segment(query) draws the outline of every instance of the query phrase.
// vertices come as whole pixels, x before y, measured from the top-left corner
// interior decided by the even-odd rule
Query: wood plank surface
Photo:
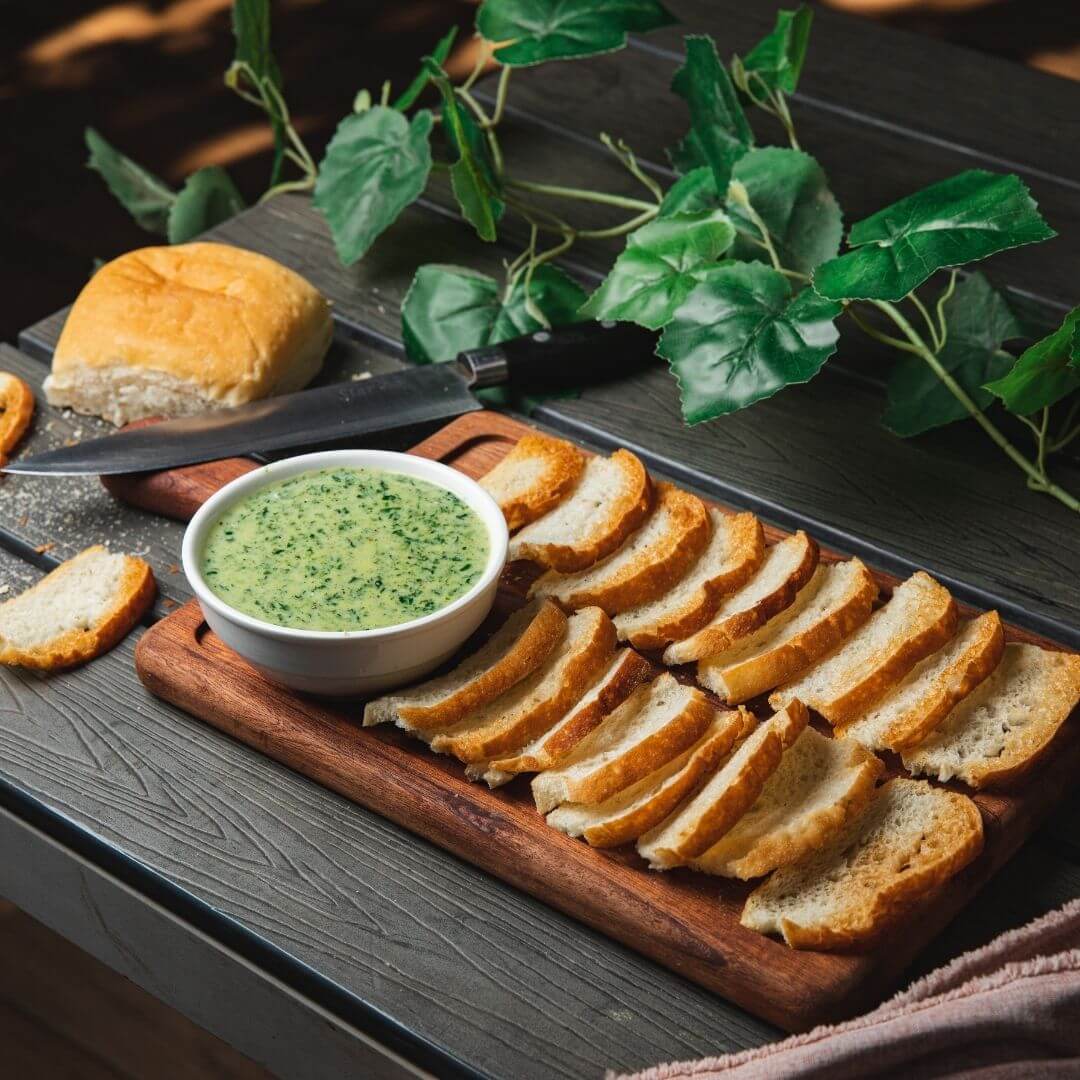
[[[136,656],[140,678],[154,692],[287,765],[430,840],[788,1030],[802,1030],[873,1007],[921,949],[998,870],[1062,796],[1080,762],[1080,716],[1065,726],[1034,782],[1015,793],[973,795],[983,815],[987,841],[982,855],[929,904],[920,905],[888,939],[859,956],[796,951],[740,926],[738,919],[747,886],[685,871],[652,875],[632,850],[598,851],[548,828],[533,806],[524,778],[495,792],[465,779],[459,763],[433,753],[395,728],[358,729],[359,706],[343,709],[326,707],[267,681],[209,632],[194,601],[144,635]],[[477,477],[496,463],[529,427],[506,417],[480,411],[457,419],[413,450]],[[1026,632],[1005,626],[1010,640],[1036,640]],[[896,578],[878,573],[879,586],[887,592]],[[825,561],[841,556],[823,548]],[[770,528],[773,543],[785,534]],[[512,571],[503,585],[512,589]]]

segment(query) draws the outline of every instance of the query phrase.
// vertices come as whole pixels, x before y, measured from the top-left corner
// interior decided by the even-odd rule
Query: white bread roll
[[[318,372],[333,335],[328,301],[301,276],[265,256],[222,244],[192,243],[168,247],[151,247],[128,252],[99,269],[81,291],[65,323],[44,388],[49,403],[102,417],[117,425],[152,416],[180,416],[244,403],[270,395],[301,389]]]

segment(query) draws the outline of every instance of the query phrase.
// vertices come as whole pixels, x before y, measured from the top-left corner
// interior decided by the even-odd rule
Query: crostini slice
[[[567,497],[579,481],[585,466],[585,454],[567,441],[537,432],[532,432],[522,436],[504,459],[479,480],[480,485],[494,498],[502,511],[511,533],[548,513]]]

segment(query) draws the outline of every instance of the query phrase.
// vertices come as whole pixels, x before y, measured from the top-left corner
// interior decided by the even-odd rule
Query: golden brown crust
[[[854,560],[858,565],[858,578],[842,604],[798,635],[765,653],[727,668],[720,673],[726,699],[731,703],[743,702],[793,678],[863,624],[870,615],[878,589],[873,577],[861,562]]]
[[[566,615],[554,604],[546,600],[540,604],[535,616],[508,652],[493,666],[467,683],[453,694],[431,706],[401,706],[398,710],[399,721],[405,726],[427,732],[446,729],[463,720],[471,713],[489,703],[539,668],[565,634],[567,622]]]
[[[523,436],[504,459],[480,479],[479,483],[494,496],[504,515],[509,530],[513,532],[546,514],[566,498],[580,479],[586,461],[583,452],[569,442],[537,432],[530,432]],[[526,487],[514,485],[510,480],[513,470],[532,460],[542,462],[542,470]]]
[[[222,244],[198,242],[167,247],[150,247],[128,252],[100,268],[84,287],[69,314],[56,347],[50,380],[55,386],[76,369],[140,368],[167,374],[189,383],[209,400],[233,406],[279,390],[299,388],[291,369],[302,362],[307,379],[316,372],[333,333],[329,304],[304,278],[266,256]]]
[[[667,613],[651,626],[629,632],[626,637],[635,647],[645,650],[661,650],[671,642],[689,637],[708,624],[715,614],[725,596],[745,585],[760,566],[764,556],[764,534],[761,522],[751,513],[745,512],[731,516],[729,531],[731,558],[726,559],[722,570],[704,582],[692,597],[678,610]]]
[[[149,564],[134,556],[124,556],[125,567],[119,583],[113,605],[92,626],[68,630],[47,643],[26,650],[9,644],[0,646],[0,664],[13,665],[42,670],[58,670],[87,662],[108,651],[130,632],[150,607],[156,594],[156,583]],[[58,576],[65,576],[71,572],[79,560],[105,552],[104,545],[94,545],[62,564],[16,599],[20,599],[43,588],[47,582],[54,584]]]
[[[534,583],[530,595],[551,595],[571,609],[592,606],[600,607],[610,615],[629,608],[649,603],[659,597],[679,580],[700,555],[708,542],[711,526],[705,506],[697,497],[668,483],[657,483],[652,514],[666,513],[669,524],[667,531],[638,556],[634,562],[626,565],[608,579],[590,584],[587,580],[578,583],[554,572],[545,573]],[[595,574],[599,568],[595,565],[587,574]],[[641,527],[648,528],[648,520]],[[619,558],[616,551],[611,558]]]
[[[8,372],[0,372],[0,468],[5,464],[11,452],[25,434],[34,413],[35,399],[31,388],[20,378]]]
[[[650,477],[642,462],[634,454],[620,448],[611,455],[611,461],[618,463],[624,479],[619,495],[611,502],[605,524],[587,539],[569,538],[567,543],[529,542],[518,537],[511,544],[511,558],[529,560],[562,573],[569,573],[585,569],[615,551],[632,532],[643,522],[649,511],[652,499],[652,487]]]
[[[466,763],[485,762],[497,757],[511,754],[552,726],[577,702],[608,660],[617,643],[613,625],[604,614],[597,612],[599,616],[589,636],[565,663],[561,685],[552,696],[534,703],[531,708],[510,720],[501,716],[485,727],[468,729],[458,734],[451,731],[436,736],[430,743],[435,752],[451,754]]]
[[[571,710],[569,722],[560,724],[532,753],[498,759],[489,763],[488,770],[515,773],[538,771],[555,766],[564,758],[637,688],[651,678],[655,670],[649,661],[631,649],[625,649],[618,664],[598,694],[584,707]]]

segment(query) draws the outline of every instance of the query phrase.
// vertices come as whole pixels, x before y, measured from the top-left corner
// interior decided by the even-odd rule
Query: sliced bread
[[[691,863],[692,868],[711,874],[745,880],[764,875],[778,867],[795,862],[829,842],[851,818],[860,813],[872,798],[876,782],[884,766],[879,759],[856,742],[830,739],[808,726],[783,756],[755,802],[730,831]]]
[[[962,625],[958,632],[946,645],[917,664],[905,678],[879,701],[836,730],[838,737],[855,739],[871,749],[885,749],[898,752],[914,746],[928,736],[948,714],[992,672],[1000,661],[1004,648],[1003,628],[997,612],[991,611]]]
[[[726,651],[698,661],[697,680],[731,703],[743,702],[801,673],[812,663],[842,641],[868,619],[877,593],[877,585],[867,569],[858,559],[826,566],[821,566],[790,609],[773,618],[758,631]]]
[[[497,502],[512,532],[553,510],[573,489],[578,482],[585,467],[585,456],[577,447],[564,440],[534,432],[524,435],[502,461],[480,479],[479,483]]]
[[[35,406],[35,399],[31,388],[20,378],[8,372],[0,372],[0,468],[5,463],[9,455],[24,435],[31,421]]]
[[[1008,643],[996,670],[965,697],[925,740],[902,754],[905,766],[913,773],[934,776],[943,781],[957,778],[974,788],[1003,787],[1020,779],[1040,757],[1080,699],[1080,655],[1046,650],[1031,644]]]
[[[574,837],[581,836],[593,847],[611,847],[631,842],[666,818],[705,781],[732,745],[753,722],[751,715],[741,710],[725,710],[718,713],[710,726],[695,744],[662,767],[599,804],[592,805],[565,803],[549,813],[546,819],[549,825]]]
[[[567,621],[562,611],[552,601],[532,601],[512,614],[485,644],[448,672],[401,692],[375,699],[366,704],[363,715],[364,727],[392,721],[404,729],[430,733],[452,726],[504,693],[536,670],[565,636]]]
[[[654,772],[695,743],[713,721],[716,709],[698,688],[682,685],[667,672],[651,683],[640,687],[595,730],[557,768],[540,773],[532,780],[532,793],[538,810],[544,814],[563,802],[598,804]]]
[[[686,801],[668,818],[640,838],[637,845],[638,853],[655,869],[666,869],[686,864],[706,851],[730,830],[757,799],[769,777],[777,768],[786,749],[794,744],[806,726],[808,717],[806,707],[794,700],[787,708],[752,728],[734,748],[701,790]]]
[[[958,616],[956,604],[949,591],[924,572],[918,571],[898,586],[887,603],[869,616],[865,623],[835,649],[793,681],[782,686],[769,697],[770,704],[777,710],[796,697],[835,725],[850,719],[879,699],[921,660],[942,647],[955,633]]]
[[[435,752],[451,754],[463,762],[483,762],[518,751],[551,727],[570,710],[610,661],[616,642],[614,628],[606,614],[597,608],[586,608],[569,618],[565,636],[532,674],[486,705],[473,711],[459,724],[435,734],[429,742]]]
[[[791,947],[829,949],[850,947],[870,941],[887,929],[915,903],[930,894],[977,856],[983,845],[982,820],[978,809],[968,797],[936,788],[922,781],[895,779],[879,788],[863,813],[852,819],[830,844],[799,863],[780,868],[748,897],[741,919],[743,925],[762,933],[780,933]]]
[[[724,598],[708,623],[691,636],[674,642],[664,652],[664,661],[670,664],[685,663],[721,652],[755,631],[794,603],[798,594],[810,582],[818,563],[818,546],[809,536],[800,531],[766,549],[758,570],[739,590]]]
[[[624,610],[614,619],[620,640],[629,640],[637,649],[662,649],[670,642],[693,634],[711,619],[726,594],[741,587],[757,570],[764,556],[764,536],[760,522],[750,512],[732,515],[710,508],[711,535],[704,551],[682,579],[674,583],[666,594],[650,602]]]
[[[555,598],[566,608],[575,609],[586,606],[598,606],[611,615],[629,608],[649,603],[666,593],[699,557],[708,542],[711,526],[705,506],[697,497],[670,484],[656,484],[655,500],[649,516],[616,552],[587,570],[567,576],[550,570],[533,583],[530,595]]]
[[[47,670],[59,669],[83,663],[109,650],[136,625],[153,601],[157,588],[151,569],[141,558],[111,553],[103,546],[96,544],[60,565],[29,589],[0,606],[0,664]]]
[[[557,765],[616,708],[624,702],[637,687],[651,679],[655,672],[652,664],[634,650],[626,648],[618,651],[585,694],[555,726],[515,754],[480,765],[470,765],[467,771],[471,779],[483,779],[493,788],[522,772],[538,772]]]
[[[553,510],[524,528],[510,540],[509,558],[530,560],[565,574],[585,569],[615,551],[644,520],[651,506],[651,482],[643,464],[631,452],[621,449],[607,457],[588,458],[579,481],[570,495]]]

